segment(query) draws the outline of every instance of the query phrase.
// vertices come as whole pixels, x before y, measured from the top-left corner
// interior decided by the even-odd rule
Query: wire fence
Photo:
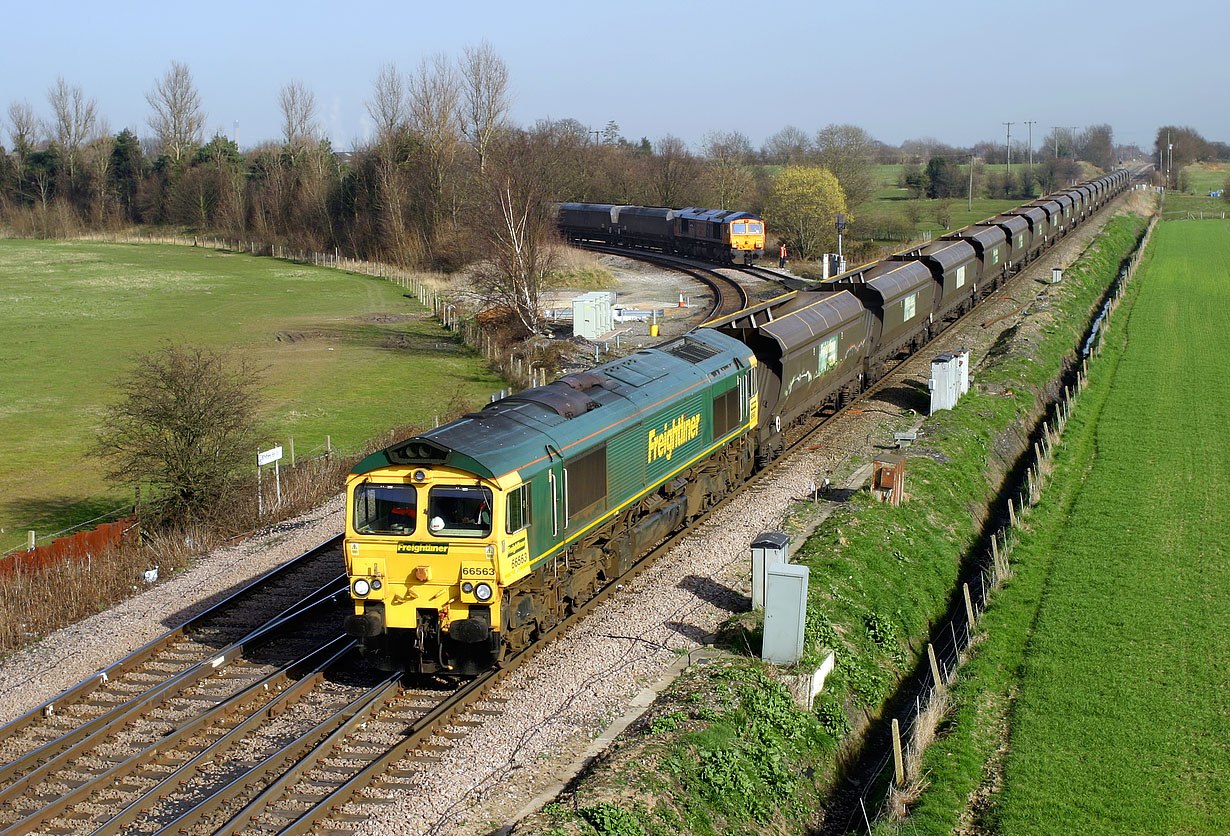
[[[931,740],[948,687],[966,658],[966,652],[976,637],[991,594],[1012,574],[1011,556],[1019,540],[1019,527],[1038,503],[1054,465],[1054,458],[1075,405],[1089,383],[1089,357],[1097,357],[1105,344],[1106,323],[1113,316],[1134,276],[1159,218],[1155,215],[1109,291],[1099,316],[1091,326],[1073,380],[1049,406],[1037,427],[1020,481],[1013,488],[1002,511],[1007,522],[991,534],[986,551],[976,563],[973,572],[961,581],[950,617],[933,629],[914,699],[871,741],[872,751],[880,751],[859,796],[857,808],[846,823],[847,830],[866,828],[869,835],[876,824],[902,814],[910,786],[921,787],[923,751]]]
[[[1227,211],[1203,211],[1178,210],[1162,213],[1162,218],[1166,220],[1226,220]]]
[[[0,562],[11,556],[45,548],[61,540],[66,540],[95,527],[108,524],[137,513],[140,500],[139,496],[130,501],[104,513],[55,531],[40,534],[35,530],[27,530],[24,542],[0,550]],[[369,442],[339,447],[332,444],[332,435],[326,435],[322,442],[298,455],[294,454],[295,442],[293,437],[289,438],[290,460],[286,466],[290,468],[313,466],[330,461],[336,456],[352,457],[368,451]],[[266,501],[273,497],[277,487],[269,478],[261,489],[261,499]],[[92,504],[98,497],[82,498],[79,504]]]

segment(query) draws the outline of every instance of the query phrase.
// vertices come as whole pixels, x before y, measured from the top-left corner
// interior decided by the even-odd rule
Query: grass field
[[[909,833],[948,834],[966,812],[967,832],[1014,834],[1224,834],[1225,799],[1230,796],[1230,698],[1224,679],[1230,660],[1227,540],[1230,506],[1224,499],[1230,462],[1222,437],[1230,421],[1230,383],[1216,370],[1230,358],[1224,339],[1230,290],[1230,233],[1223,224],[1162,224],[1156,231],[1145,265],[1111,327],[1104,353],[1092,363],[1093,382],[1068,425],[1053,478],[1011,557],[1016,574],[986,612],[987,633],[953,691],[957,709],[950,732],[926,754],[932,784],[912,814]]]
[[[1227,179],[1230,175],[1230,165],[1223,163],[1198,163],[1185,167],[1190,190],[1193,194],[1207,196],[1209,192],[1222,189]]]
[[[1210,197],[1206,194],[1187,194],[1174,191],[1168,191],[1165,196],[1163,210],[1165,219],[1184,218],[1191,215],[1207,217],[1211,216],[1220,218],[1223,213],[1230,213],[1230,203],[1220,198]]]
[[[1221,223],[1162,225],[1127,326],[1128,343],[1116,368],[1103,370],[1109,379],[1088,456],[1089,469],[1054,546],[1055,562],[1029,647],[1006,771],[1007,786],[1002,819],[1003,833],[1225,833],[1225,800],[1230,797],[1230,698],[1225,675],[1230,666],[1230,569],[1225,531],[1230,524],[1230,459],[1224,437],[1230,422],[1230,379],[1222,371],[1230,361],[1230,345],[1222,338],[1230,320],[1230,232]]]
[[[0,461],[0,551],[22,543],[27,527],[46,533],[115,508],[132,497],[108,487],[89,452],[103,406],[113,398],[111,385],[124,373],[134,352],[153,350],[168,341],[234,347],[263,368],[262,414],[270,445],[294,438],[299,456],[323,447],[327,433],[336,447],[348,449],[399,424],[430,421],[458,398],[481,404],[502,383],[395,285],[370,277],[239,254],[175,246],[0,240],[0,354],[0,428],[6,453]]]

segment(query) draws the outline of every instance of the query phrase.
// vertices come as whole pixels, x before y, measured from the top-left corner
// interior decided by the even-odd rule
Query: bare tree
[[[479,258],[475,278],[479,294],[485,304],[502,308],[512,313],[526,333],[538,333],[541,321],[541,294],[555,265],[555,250],[550,246],[554,231],[554,219],[550,207],[558,160],[556,138],[549,133],[539,132],[534,134],[519,133],[503,144],[492,172],[481,184],[482,200],[473,213]]]
[[[711,132],[704,138],[704,152],[706,159],[706,178],[717,204],[715,208],[733,209],[753,188],[753,180],[746,165],[752,154],[752,148],[746,136],[737,132]]]
[[[8,114],[10,125],[9,134],[14,153],[23,161],[34,148],[38,138],[39,130],[39,121],[29,103],[24,101],[20,102],[15,101],[9,104]]]
[[[52,137],[61,150],[68,165],[70,179],[75,175],[82,145],[94,134],[96,119],[96,103],[94,99],[87,99],[79,85],[69,85],[61,75],[55,86],[49,89],[48,98],[53,112]]]
[[[408,111],[404,79],[393,63],[385,63],[381,68],[374,83],[373,96],[365,104],[368,113],[376,124],[376,139],[379,144],[387,147],[404,128],[408,117]]]
[[[787,125],[767,140],[763,148],[763,152],[768,161],[780,165],[797,165],[804,161],[812,146],[811,140],[805,132],[795,126]]]
[[[478,155],[480,171],[485,171],[488,150],[495,135],[504,122],[510,106],[507,65],[487,41],[476,47],[466,47],[460,63],[462,99],[461,115],[463,134]]]
[[[690,182],[696,177],[697,162],[687,149],[686,143],[678,137],[667,135],[658,141],[655,145],[657,152],[649,162],[651,195],[659,206],[677,206],[681,201]]]
[[[318,127],[316,121],[316,104],[314,95],[301,81],[293,80],[282,86],[279,95],[279,105],[282,115],[283,136],[284,142],[291,155],[292,162],[297,162],[299,156],[310,146],[318,142]]]
[[[872,156],[875,149],[875,140],[864,130],[854,125],[828,125],[816,135],[816,145],[819,163],[835,175],[846,197],[847,206],[853,209],[871,199],[875,192],[875,183],[871,168]]]
[[[177,163],[194,148],[201,144],[205,114],[201,107],[200,97],[187,65],[174,60],[165,74],[155,82],[154,88],[146,94],[146,99],[153,111],[146,122],[154,133],[160,147]]]
[[[110,188],[110,176],[113,163],[114,139],[110,134],[109,125],[105,119],[100,121],[94,135],[82,149],[82,158],[90,177],[90,207],[92,218],[96,223],[102,220],[108,200],[112,195]]]
[[[441,52],[421,61],[417,71],[409,80],[409,104],[410,126],[418,135],[425,151],[428,180],[428,213],[430,226],[434,228],[443,215],[447,174],[455,160],[460,142],[461,128],[459,115],[460,83],[452,62]]]

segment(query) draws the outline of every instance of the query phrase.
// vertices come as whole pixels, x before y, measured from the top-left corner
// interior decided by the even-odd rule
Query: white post
[[[280,487],[280,461],[274,461],[275,469],[275,478],[276,488],[277,506],[280,506],[282,499]]]

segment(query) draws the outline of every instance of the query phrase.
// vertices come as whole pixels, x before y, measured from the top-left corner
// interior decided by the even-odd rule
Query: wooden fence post
[[[937,691],[942,690],[944,686],[935,653],[933,644],[928,643],[927,650],[929,662],[933,678],[934,686]]]
[[[892,718],[892,731],[895,777],[895,782],[897,786],[903,785],[905,779],[899,725],[897,718]]]

